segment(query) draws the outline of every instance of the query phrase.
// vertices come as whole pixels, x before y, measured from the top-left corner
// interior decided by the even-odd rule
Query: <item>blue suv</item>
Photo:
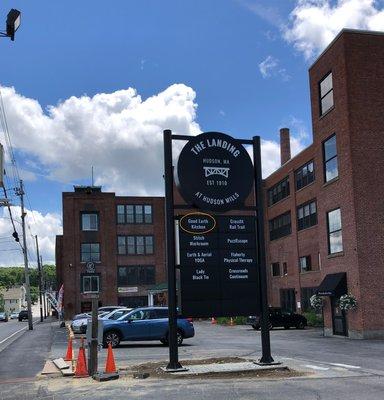
[[[113,347],[117,347],[121,341],[136,341],[159,340],[166,345],[168,344],[168,333],[169,329],[168,322],[168,308],[164,307],[141,307],[135,309],[116,320],[103,320],[103,346],[107,347],[110,342]],[[191,321],[182,317],[177,317],[177,341],[178,345],[182,344],[184,338],[189,338],[194,336],[194,327]]]

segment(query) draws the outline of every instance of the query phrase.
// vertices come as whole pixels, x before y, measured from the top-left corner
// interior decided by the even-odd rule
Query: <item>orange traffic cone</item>
[[[75,377],[89,377],[86,362],[86,358],[84,346],[84,340],[85,339],[81,338],[81,343],[77,360],[75,372]]]
[[[64,360],[67,361],[72,361],[73,357],[73,353],[72,338],[70,337],[68,342],[67,351]]]
[[[217,322],[214,316],[213,318],[212,316],[211,320],[211,324],[217,324]]]
[[[115,373],[117,372],[115,362],[112,347],[110,342],[108,345],[107,361],[106,359],[105,373],[107,374],[111,373]]]

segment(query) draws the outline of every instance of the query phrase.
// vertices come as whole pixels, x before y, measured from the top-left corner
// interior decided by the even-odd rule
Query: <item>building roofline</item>
[[[341,36],[347,33],[357,34],[368,35],[375,35],[384,36],[384,32],[380,31],[375,31],[363,30],[347,28],[343,28],[336,36],[328,45],[317,57],[313,63],[311,65],[308,70],[311,70],[318,61],[335,43]]]
[[[266,181],[284,168],[288,166],[291,162],[296,160],[299,155],[300,155],[309,149],[313,146],[313,141],[311,144],[306,147],[298,153],[293,157],[288,160],[287,162],[282,165],[277,169],[270,174],[265,178],[263,178],[263,181]]]

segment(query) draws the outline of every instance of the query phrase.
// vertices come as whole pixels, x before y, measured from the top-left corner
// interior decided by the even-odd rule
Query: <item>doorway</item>
[[[347,332],[346,317],[345,311],[341,310],[339,306],[339,298],[332,296],[331,299],[332,317],[333,333],[334,335],[347,336]]]

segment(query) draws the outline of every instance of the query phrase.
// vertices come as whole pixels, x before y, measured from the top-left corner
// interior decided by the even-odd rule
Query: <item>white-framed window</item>
[[[82,292],[85,293],[99,293],[100,289],[99,275],[84,275],[82,278],[82,288],[83,288]]]
[[[81,214],[81,227],[82,231],[98,231],[99,228],[98,213],[85,213],[85,212]]]

